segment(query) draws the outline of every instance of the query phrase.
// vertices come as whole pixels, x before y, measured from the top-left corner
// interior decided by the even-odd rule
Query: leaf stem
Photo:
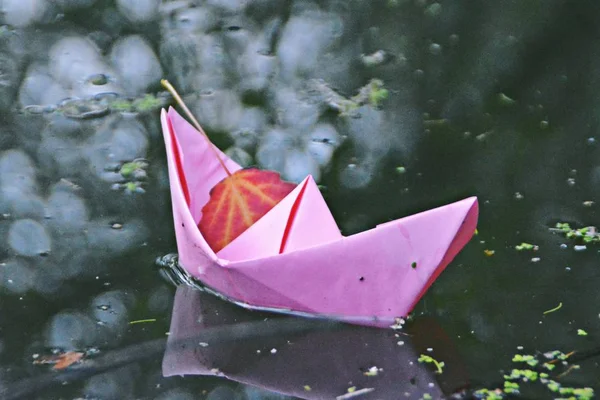
[[[228,169],[223,160],[219,154],[216,147],[210,140],[207,135],[203,130],[199,123],[176,90],[169,81],[165,79],[161,79],[161,85],[169,91],[176,101],[184,111],[187,116],[191,121],[194,126],[205,138],[209,143],[212,150],[218,160],[220,164],[227,174],[228,176],[232,175],[230,170]]]

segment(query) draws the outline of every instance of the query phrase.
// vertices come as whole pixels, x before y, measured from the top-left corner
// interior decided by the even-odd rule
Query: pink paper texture
[[[212,251],[197,228],[202,208],[208,200],[211,188],[226,176],[206,139],[174,111],[162,112],[161,119],[167,154],[174,219],[180,263],[185,270],[209,287],[232,300],[246,304],[248,308],[288,310],[329,316],[360,324],[389,326],[396,317],[406,316],[441,272],[471,238],[476,228],[478,210],[477,199],[473,197],[444,206],[380,225],[370,230],[347,237],[342,236],[314,180],[309,176],[293,191],[262,218],[217,254]],[[231,171],[241,167],[219,152]],[[291,224],[287,241],[282,245],[287,224]],[[189,194],[189,206],[186,200],[186,187]]]

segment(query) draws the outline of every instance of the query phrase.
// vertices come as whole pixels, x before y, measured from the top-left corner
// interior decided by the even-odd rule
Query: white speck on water
[[[583,251],[587,249],[587,246],[585,245],[576,245],[573,247],[575,251]]]
[[[571,271],[571,267],[568,266],[566,267],[565,268],[566,271]]]
[[[271,348],[271,354],[276,354],[277,353],[277,349],[273,348],[272,350]]]
[[[441,45],[436,43],[432,43],[429,47],[429,52],[433,55],[439,55],[442,51],[442,47]]]
[[[542,259],[539,257],[535,257],[531,259],[531,263],[532,262],[536,263],[540,261]]]
[[[517,350],[521,350],[520,351],[524,349],[524,347],[519,345],[518,347],[517,345]]]
[[[398,340],[397,345],[401,346],[404,345],[404,341],[399,341]]]
[[[428,353],[429,352],[432,352],[433,350],[433,348],[429,347],[431,348],[427,348]]]
[[[563,243],[563,244],[560,245],[560,248],[563,249],[567,249],[568,247],[568,245]]]

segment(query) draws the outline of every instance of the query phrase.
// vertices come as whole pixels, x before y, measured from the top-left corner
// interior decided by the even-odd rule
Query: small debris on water
[[[532,244],[524,242],[523,242],[519,245],[515,246],[515,249],[518,251],[531,250],[535,251],[539,250],[539,246]]]
[[[402,329],[404,324],[406,323],[406,320],[404,318],[398,317],[396,318],[395,319],[395,323],[389,327],[392,329],[397,330],[398,330]]]
[[[357,390],[355,386],[351,386],[353,387],[348,388],[347,393],[336,397],[336,400],[345,400],[354,398],[371,392],[375,390],[374,388],[365,388]]]
[[[516,101],[505,94],[501,92],[501,93],[498,94],[498,101],[500,105],[505,106],[509,106],[514,104],[515,102]]]
[[[544,315],[557,311],[562,308],[563,304],[561,301],[557,306],[551,309],[547,310],[543,312]]]
[[[377,376],[380,371],[382,371],[384,370],[375,366],[374,366],[370,368],[368,368],[370,369],[363,374],[366,376]]]
[[[583,251],[587,249],[587,246],[585,245],[576,245],[572,248],[574,248],[574,250],[578,252]]]

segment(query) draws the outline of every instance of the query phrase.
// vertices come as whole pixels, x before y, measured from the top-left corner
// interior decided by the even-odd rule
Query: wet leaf
[[[294,189],[296,185],[281,180],[279,174],[273,171],[252,168],[239,170],[221,181],[211,190],[209,202],[205,205],[202,211],[202,217],[198,226],[205,239],[215,252],[219,251],[241,234],[270,210]]]
[[[83,358],[84,354],[83,352],[68,351],[68,352],[50,355],[48,356],[43,356],[38,359],[34,360],[33,364],[54,364],[53,367],[54,370],[61,370],[65,369],[75,363],[79,362]]]

